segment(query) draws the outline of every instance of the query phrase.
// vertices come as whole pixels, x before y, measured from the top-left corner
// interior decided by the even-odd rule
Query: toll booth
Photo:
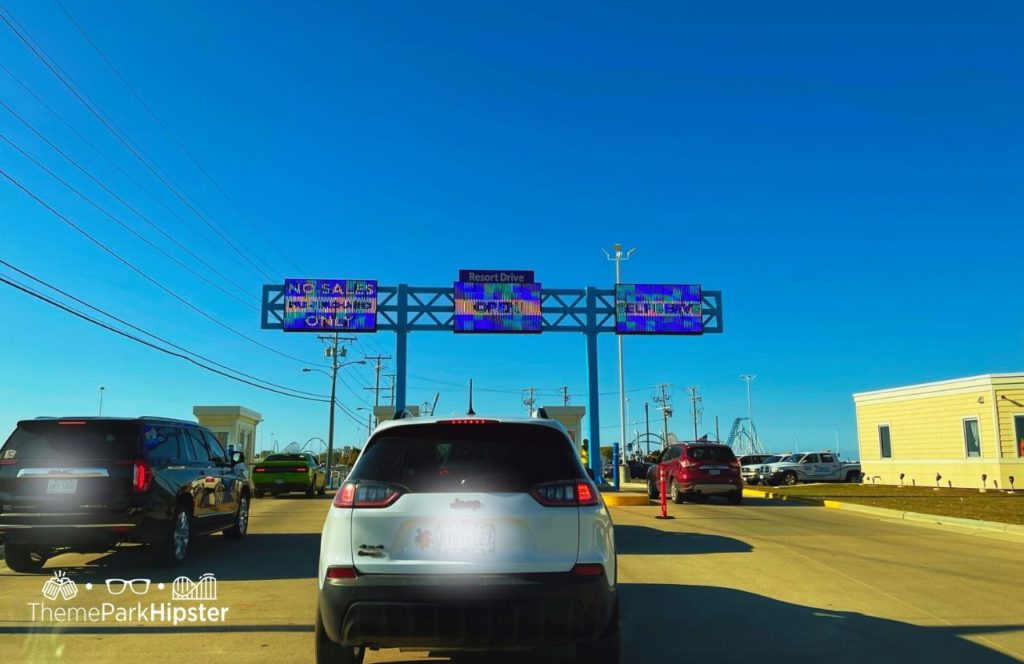
[[[557,420],[564,426],[575,446],[578,450],[583,440],[582,431],[582,421],[586,411],[585,406],[543,406],[544,409],[550,419]]]
[[[247,466],[251,468],[255,458],[256,428],[262,420],[261,414],[241,406],[194,406],[193,412],[199,424],[207,428],[214,434],[225,449],[229,447],[244,454]]]
[[[373,415],[377,423],[392,419],[393,419],[395,414],[395,410],[394,406],[389,406],[379,405],[373,407]],[[420,413],[419,406],[413,405],[408,405],[404,408],[406,412],[413,417],[418,417]]]

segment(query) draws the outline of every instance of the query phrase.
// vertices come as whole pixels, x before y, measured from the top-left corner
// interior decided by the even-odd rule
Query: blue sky
[[[298,276],[374,278],[383,284],[447,285],[461,268],[532,269],[545,287],[612,286],[615,270],[600,251],[615,242],[638,249],[624,268],[625,281],[696,283],[723,291],[725,334],[698,338],[626,338],[626,379],[633,421],[660,382],[674,385],[672,431],[691,431],[684,388],[696,384],[703,395],[703,433],[746,413],[743,373],[754,373],[754,415],[763,439],[776,450],[855,445],[854,391],[1024,368],[1021,250],[1024,46],[1018,36],[1024,9],[1019,3],[759,3],[412,3],[94,3],[66,0],[64,5],[154,112],[287,259],[261,237],[149,116],[54,2],[13,0],[6,9],[117,127],[251,259],[277,280]],[[106,385],[104,414],[190,416],[194,404],[242,404],[264,414],[263,436],[285,442],[326,435],[326,405],[289,399],[224,379],[114,336],[4,286],[0,288],[1,430],[28,416],[95,413],[98,385]],[[327,393],[327,378],[225,331],[116,262],[12,186],[0,179],[0,257],[130,321],[225,364],[297,389]],[[186,255],[186,262],[245,300],[267,282],[131,156],[2,23],[0,62],[161,202],[154,201],[0,70],[0,98],[109,187],[240,287],[228,284]],[[464,412],[466,379],[476,378],[478,412],[523,413],[521,388],[536,386],[545,402],[558,404],[557,388],[568,385],[575,404],[586,401],[585,340],[577,335],[472,338],[425,332],[409,337],[410,404],[441,394],[438,413]],[[257,314],[151,250],[0,141],[0,168],[186,300],[262,343],[309,362],[323,361],[314,338],[260,330]],[[141,234],[175,249],[0,108],[1,133]],[[609,335],[600,345],[603,442],[619,437],[615,343]],[[353,410],[372,400],[370,368],[352,367],[338,396]],[[351,354],[393,353],[393,335],[362,336]],[[338,442],[355,442],[366,431],[341,414]]]

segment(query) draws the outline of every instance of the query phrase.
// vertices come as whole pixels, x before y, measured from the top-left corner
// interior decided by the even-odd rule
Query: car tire
[[[576,661],[580,664],[620,664],[620,626],[618,604],[617,599],[611,618],[602,635],[597,640],[580,643],[576,645]]]
[[[318,606],[316,615],[315,636],[315,657],[317,664],[362,664],[365,653],[365,647],[344,646],[330,640],[324,628],[320,612]]]
[[[856,483],[859,475],[858,471],[849,471],[846,476],[846,483]]]
[[[657,499],[659,496],[659,492],[651,478],[648,478],[647,483],[647,492],[650,499]]]
[[[46,553],[30,544],[12,543],[6,543],[4,549],[4,556],[7,566],[13,571],[21,573],[35,573],[41,570],[47,559]]]
[[[323,483],[317,492],[317,495],[321,496],[325,495],[326,491],[326,478],[324,478],[324,482]]]
[[[234,518],[232,526],[224,530],[223,534],[226,538],[233,539],[240,539],[244,538],[247,532],[249,517],[249,499],[248,494],[243,494],[239,501],[239,506]]]
[[[176,567],[183,565],[187,559],[193,534],[191,513],[186,503],[179,503],[175,508],[170,527],[166,535],[154,544],[156,557],[164,566]]]
[[[736,491],[728,494],[727,498],[728,502],[732,505],[740,505],[742,502],[742,491]]]
[[[795,472],[789,472],[785,473],[782,479],[782,483],[787,486],[793,486],[798,484],[798,478]]]
[[[315,479],[311,480],[309,486],[305,490],[305,495],[308,497],[312,497],[316,494],[315,483]]]
[[[684,501],[684,495],[680,492],[676,483],[673,478],[670,482],[670,487],[669,494],[673,503],[678,504],[682,504]]]

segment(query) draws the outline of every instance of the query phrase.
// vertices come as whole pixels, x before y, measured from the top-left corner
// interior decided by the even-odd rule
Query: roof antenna
[[[469,379],[469,408],[466,414],[469,416],[477,415],[476,414],[473,408],[473,379]]]

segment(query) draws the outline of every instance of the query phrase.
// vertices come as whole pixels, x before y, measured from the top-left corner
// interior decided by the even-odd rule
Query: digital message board
[[[615,284],[615,312],[616,334],[703,334],[703,323],[701,303],[701,287],[697,285],[657,284]]]
[[[507,283],[484,281],[460,281],[453,284],[454,303],[454,332],[462,333],[540,333],[542,329],[541,300],[541,285],[537,283]]]
[[[337,331],[354,332],[376,332],[377,282],[372,280],[319,279],[285,279],[283,328],[285,332],[333,332]]]

